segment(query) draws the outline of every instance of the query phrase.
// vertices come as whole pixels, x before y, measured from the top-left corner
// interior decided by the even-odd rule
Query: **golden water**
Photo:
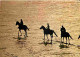
[[[12,1],[7,1],[3,2],[0,2],[1,3],[0,10],[0,57],[79,57],[80,55],[80,49],[78,49],[77,45],[80,45],[80,39],[78,39],[78,37],[80,34],[80,3],[78,2],[59,2],[55,1],[51,2],[50,1],[40,2],[41,1],[37,2],[30,2],[26,1],[28,2],[23,1],[25,2],[15,1],[16,2]],[[54,34],[53,42],[52,46],[51,44],[47,44],[46,47],[43,43],[43,38],[44,38],[43,34],[43,30],[38,29],[43,25],[46,27],[47,25],[48,22],[50,26],[50,29],[54,30],[57,33],[58,37],[57,36],[56,38]],[[60,29],[62,25],[66,28],[67,32],[69,32],[71,36],[72,36],[74,40],[70,40],[70,41],[72,45],[69,45],[69,48],[64,48],[60,49]],[[28,35],[27,39],[23,39],[19,41],[16,39],[18,36],[18,29],[16,25],[16,21],[20,21],[20,19],[23,19],[24,24],[28,26],[30,29],[30,31],[28,31]],[[22,31],[22,32],[24,36],[24,31]],[[48,38],[49,36],[49,40],[51,39],[49,35]],[[47,41],[47,38],[46,39]]]

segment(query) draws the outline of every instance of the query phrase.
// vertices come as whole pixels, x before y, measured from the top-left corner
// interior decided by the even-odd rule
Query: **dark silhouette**
[[[60,49],[65,48],[69,48],[69,46],[65,45],[62,44],[61,46],[61,44],[59,45]]]
[[[78,38],[79,40],[80,36],[80,34]]]
[[[29,31],[29,29],[26,25],[22,25],[23,23],[23,22],[22,20],[20,24],[17,20],[16,25],[18,25],[18,30],[19,28],[18,36],[19,38],[19,31],[21,33],[20,37],[22,35],[21,30],[24,30],[25,32],[25,38],[27,35],[27,28]]]
[[[63,24],[61,30],[61,31],[66,32],[66,30],[63,26]]]
[[[39,28],[44,30],[44,39],[45,41],[45,36],[46,34],[48,41],[49,39],[48,38],[48,34],[50,34],[51,38],[51,42],[52,44],[53,33],[58,37],[56,33],[55,34],[54,30],[49,30],[47,29],[43,26],[42,26]]]
[[[48,22],[47,25],[47,29],[50,30],[50,27]]]
[[[23,25],[23,21],[22,18],[20,24]]]
[[[52,44],[48,41],[45,42],[45,41],[42,42],[38,44],[44,44],[46,47],[48,44]]]
[[[63,43],[64,41],[64,36],[66,39],[66,45],[67,43],[67,37],[69,41],[69,45],[70,43],[69,36],[72,40],[72,38],[68,32],[66,32],[66,30],[62,25],[61,32],[61,43],[62,41],[62,36],[63,38]]]

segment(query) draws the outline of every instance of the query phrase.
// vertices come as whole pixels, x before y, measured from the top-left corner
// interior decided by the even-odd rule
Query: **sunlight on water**
[[[8,1],[4,2],[5,1],[1,2],[0,3],[2,3],[0,7],[1,8],[0,11],[1,15],[0,13],[0,43],[1,41],[0,45],[0,49],[1,57],[79,57],[80,55],[80,39],[78,39],[78,37],[80,34],[80,2],[73,2],[75,1],[69,2],[60,2],[58,1],[59,2],[52,1],[54,2],[47,1],[41,2],[43,1],[32,1],[34,2],[30,1],[20,1],[22,2],[18,1],[19,2],[15,1]],[[44,39],[43,41],[44,35],[43,37],[43,32],[44,31],[40,30],[40,28],[43,24],[46,28],[47,27],[47,23],[49,23],[50,27],[50,29],[54,30],[57,33],[58,37],[55,37],[55,34],[53,40],[53,44],[51,45],[52,44],[47,44],[47,42],[45,44],[43,43]],[[21,41],[18,45],[18,39],[16,39],[18,36],[18,26],[16,26],[16,21],[19,21],[20,23],[20,19],[23,19],[24,24],[28,26],[30,29],[30,31],[28,31],[28,37],[24,40],[21,39]],[[64,43],[64,45],[60,45],[60,29],[62,25],[66,28],[67,32],[69,32],[71,36],[72,36],[74,40],[70,40],[71,46],[70,44],[68,48]],[[23,30],[22,32],[23,36],[25,34]],[[51,39],[49,35],[48,38],[49,36],[49,43]],[[47,41],[47,37],[46,36],[46,41]],[[65,39],[64,41],[66,42]]]

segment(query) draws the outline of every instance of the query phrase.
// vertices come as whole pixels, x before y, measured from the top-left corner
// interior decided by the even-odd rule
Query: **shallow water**
[[[78,2],[49,2],[51,1],[45,2],[20,2],[14,1],[16,2],[12,1],[8,1],[4,2],[0,2],[2,3],[0,9],[0,14],[1,12],[0,17],[0,56],[3,57],[79,57],[80,55],[80,49],[76,46],[79,45],[80,45],[80,39],[78,39],[78,37],[80,34],[80,3]],[[18,39],[18,29],[16,25],[16,21],[20,21],[20,19],[23,19],[25,25],[27,25],[30,29],[30,31],[28,31],[28,37],[25,39],[18,40],[17,37]],[[43,30],[38,29],[43,25],[46,27],[48,22],[49,24],[51,29],[55,31],[57,33],[58,37],[55,37],[55,34],[53,40],[53,44],[49,44],[51,39],[48,35],[49,40],[48,42],[46,37],[46,43],[44,43],[43,37],[44,39]],[[71,36],[72,36],[74,40],[70,40],[71,45],[67,46],[69,47],[67,48],[66,44],[60,46],[60,29],[62,25],[66,28],[67,32],[69,32]],[[21,38],[24,38],[24,31],[22,31],[23,35],[22,34]]]

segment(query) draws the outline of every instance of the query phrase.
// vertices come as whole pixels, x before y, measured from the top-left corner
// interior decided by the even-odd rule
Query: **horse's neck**
[[[20,27],[21,25],[19,22],[18,26]]]
[[[47,30],[46,29],[44,26],[43,30]]]

